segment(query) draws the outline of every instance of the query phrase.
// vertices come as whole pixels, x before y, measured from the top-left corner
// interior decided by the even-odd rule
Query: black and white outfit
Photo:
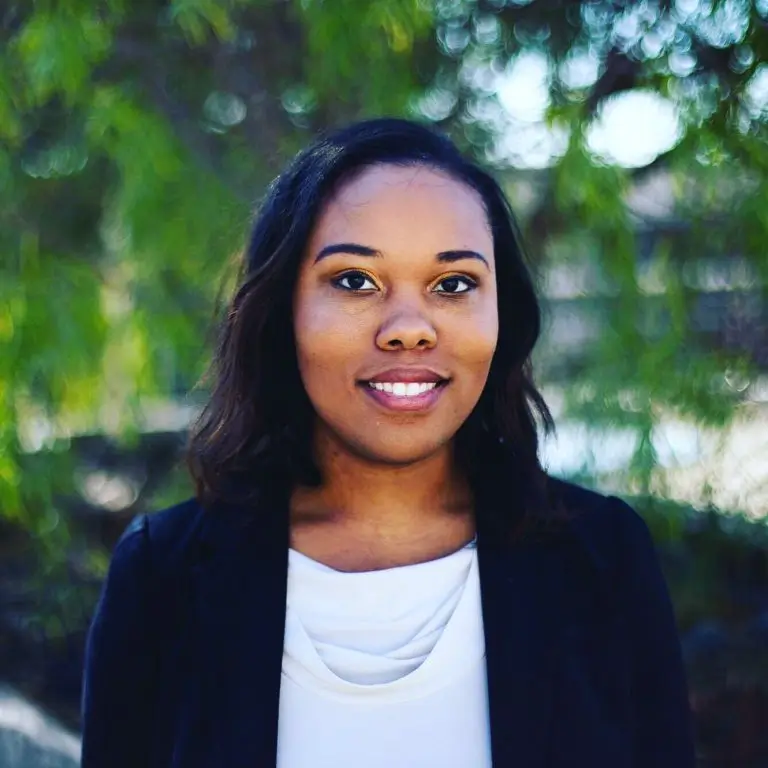
[[[83,695],[83,768],[386,768],[694,768],[694,756],[686,683],[673,611],[648,528],[640,516],[622,501],[563,481],[551,480],[572,517],[558,534],[503,546],[484,526],[482,509],[477,512],[477,539],[458,551],[434,561],[373,572],[343,574],[290,548],[286,498],[265,492],[261,503],[203,508],[194,500],[134,519],[117,544],[88,635]]]

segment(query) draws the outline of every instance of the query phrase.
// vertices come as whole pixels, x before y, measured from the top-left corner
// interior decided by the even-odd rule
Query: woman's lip
[[[447,381],[440,385],[413,396],[399,396],[392,393],[371,387],[367,382],[360,385],[366,393],[370,397],[378,404],[389,410],[403,412],[412,412],[429,410],[437,403],[448,383]]]
[[[368,381],[379,383],[436,383],[446,381],[449,376],[442,375],[431,369],[426,368],[406,367],[399,367],[385,370],[363,380],[366,384]]]

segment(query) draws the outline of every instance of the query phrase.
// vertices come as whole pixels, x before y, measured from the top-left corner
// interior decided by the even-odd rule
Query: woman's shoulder
[[[145,537],[149,539],[153,548],[172,546],[188,538],[189,534],[199,526],[205,514],[204,510],[197,499],[193,497],[159,510],[140,513],[133,517],[123,532],[116,546],[120,547],[130,539]]]
[[[207,513],[196,497],[192,497],[176,504],[159,510],[148,512],[139,517],[144,517],[150,541],[153,549],[158,549],[166,553],[175,549],[182,548],[190,542],[205,524]]]
[[[204,504],[195,496],[169,507],[140,515],[128,526],[145,530],[152,561],[161,564],[164,569],[170,571],[192,565],[206,559],[215,551],[233,552],[253,537],[260,535],[266,537],[272,533],[268,522],[274,517],[273,501],[266,492],[261,492],[260,496],[253,495],[249,501],[228,501],[221,499]]]
[[[111,559],[111,569],[115,571],[124,569],[128,570],[141,567],[157,577],[159,570],[172,570],[186,560],[199,540],[199,533],[204,527],[207,515],[204,509],[194,497],[173,505],[156,511],[145,512],[135,515],[126,527],[114,547]]]
[[[567,518],[572,526],[586,535],[600,536],[619,531],[626,528],[630,529],[645,525],[643,518],[629,502],[618,496],[549,475],[548,482],[552,496],[567,514]]]
[[[550,486],[558,502],[567,513],[566,529],[571,538],[576,540],[591,556],[595,564],[602,570],[613,570],[630,551],[645,550],[653,546],[650,531],[644,519],[631,504],[618,496],[560,479],[550,477]]]

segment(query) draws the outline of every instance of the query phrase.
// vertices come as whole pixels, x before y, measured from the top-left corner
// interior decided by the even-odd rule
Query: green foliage
[[[25,76],[25,96],[30,104],[36,106],[44,104],[52,96],[62,95],[71,102],[77,98],[90,80],[93,67],[107,55],[110,49],[111,37],[109,27],[92,11],[78,12],[67,9],[56,12],[40,11],[31,17],[15,40],[13,47]]]
[[[353,0],[336,0],[332,4],[313,0],[298,0],[297,5],[307,30],[307,61],[308,85],[322,103],[341,102],[351,116],[394,113],[399,114],[405,111],[411,91],[418,85],[412,59],[415,46],[420,42],[428,39],[433,30],[434,14],[427,4],[409,0],[372,0],[363,4]]]

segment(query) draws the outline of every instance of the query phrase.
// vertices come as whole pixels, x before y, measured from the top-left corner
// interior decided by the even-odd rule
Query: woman
[[[115,550],[87,641],[83,697],[83,767],[88,768],[192,768],[366,766],[685,768],[693,763],[686,685],[672,608],[646,524],[625,502],[547,476],[538,462],[535,411],[549,430],[553,419],[531,380],[529,359],[540,330],[539,308],[508,204],[494,180],[462,157],[447,139],[408,121],[382,119],[357,124],[327,137],[301,153],[269,189],[247,248],[246,270],[221,330],[210,401],[191,435],[188,457],[197,497],[161,512],[136,517]]]

